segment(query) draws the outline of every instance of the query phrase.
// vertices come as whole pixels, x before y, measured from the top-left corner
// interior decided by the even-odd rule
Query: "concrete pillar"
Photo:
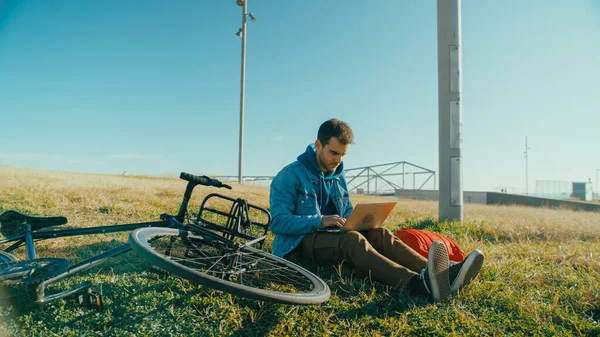
[[[461,45],[461,0],[437,0],[438,45],[438,81],[439,125],[439,217],[440,221],[463,221],[462,158],[462,106],[461,97],[462,89],[461,70],[462,66]]]

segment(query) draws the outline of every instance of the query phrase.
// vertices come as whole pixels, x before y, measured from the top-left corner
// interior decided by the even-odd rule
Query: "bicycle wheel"
[[[31,284],[38,283],[51,278],[61,273],[66,270],[69,264],[68,260],[57,258],[41,258],[24,261],[0,264],[0,285],[6,285]]]
[[[158,267],[193,282],[243,297],[289,304],[317,304],[327,301],[330,295],[329,287],[320,278],[296,264],[263,251],[248,246],[237,250],[231,243],[195,234],[189,231],[167,228],[141,228],[132,232],[129,239],[133,249],[141,256]]]

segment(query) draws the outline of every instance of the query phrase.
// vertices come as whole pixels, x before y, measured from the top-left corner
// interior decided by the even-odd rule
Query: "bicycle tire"
[[[4,251],[0,251],[0,264],[5,263],[17,262],[19,261],[17,257],[12,254],[8,253]]]
[[[324,281],[309,271],[291,262],[268,253],[251,247],[243,247],[236,252],[232,244],[224,241],[207,238],[189,231],[169,228],[141,228],[130,233],[129,242],[133,249],[143,258],[160,268],[192,282],[239,296],[255,299],[287,304],[299,304],[306,305],[324,303],[330,296],[330,289]],[[225,261],[229,266],[233,262],[236,268],[233,272],[225,266]]]
[[[41,258],[15,262],[0,264],[0,285],[8,286],[24,284],[29,285],[38,283],[51,278],[63,272],[68,268],[69,262],[68,260],[59,258]]]

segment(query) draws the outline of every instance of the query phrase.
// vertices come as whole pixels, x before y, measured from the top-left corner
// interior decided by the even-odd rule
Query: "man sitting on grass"
[[[270,192],[270,211],[273,219],[270,228],[275,235],[272,254],[283,257],[296,250],[303,256],[321,264],[337,264],[344,260],[348,261],[377,280],[392,287],[404,289],[413,294],[427,297],[436,302],[441,301],[468,284],[479,272],[484,260],[482,252],[476,249],[463,261],[449,267],[448,253],[443,243],[435,241],[430,248],[427,260],[392,234],[388,229],[378,228],[365,231],[324,232],[318,230],[325,227],[342,227],[353,209],[344,177],[342,160],[354,138],[353,132],[347,123],[336,119],[329,119],[320,126],[315,143],[309,145],[296,161],[283,168],[272,181]]]

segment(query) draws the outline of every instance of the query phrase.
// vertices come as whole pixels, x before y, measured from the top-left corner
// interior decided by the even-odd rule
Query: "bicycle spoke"
[[[245,251],[221,253],[219,247],[215,247],[219,243],[195,242],[188,240],[173,241],[170,237],[162,246],[159,238],[155,238],[151,244],[155,250],[167,256],[174,261],[190,268],[201,271],[209,275],[241,284],[266,289],[284,286],[304,291],[311,288],[304,276],[291,270],[284,265],[280,264],[254,253]],[[231,259],[235,259],[235,263],[229,266]]]
[[[145,228],[134,231],[130,236],[130,243],[135,251],[154,265],[193,282],[241,296],[290,304],[315,304],[324,302],[329,298],[330,292],[326,284],[312,273],[290,262],[255,248],[244,246],[210,233],[187,231],[165,228]]]

